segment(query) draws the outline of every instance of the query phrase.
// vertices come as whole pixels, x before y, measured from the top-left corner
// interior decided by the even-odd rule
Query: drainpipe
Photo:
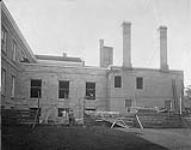
[[[179,112],[181,116],[182,114],[182,94],[180,94],[180,99],[178,100],[180,100],[179,105],[180,109],[179,107],[180,112]]]

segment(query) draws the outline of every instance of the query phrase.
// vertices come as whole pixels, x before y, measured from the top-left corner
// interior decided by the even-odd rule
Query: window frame
[[[128,113],[131,111],[131,108],[133,104],[131,103],[133,103],[132,99],[125,99],[124,104],[125,102],[125,107]],[[131,105],[128,105],[129,104]]]
[[[70,87],[70,81],[68,80],[59,80],[58,87],[58,98],[61,99],[69,99]],[[68,84],[68,87],[61,88],[61,85],[60,85],[62,82]],[[63,93],[63,97],[61,96]],[[60,93],[63,92],[62,94]]]
[[[95,100],[96,98],[96,82],[86,82],[86,93],[85,93],[87,101],[88,100]],[[92,84],[93,86],[93,88],[89,88],[88,85],[88,84]],[[92,94],[93,92],[93,96],[90,96],[90,94]]]
[[[59,111],[66,111],[68,113],[67,116],[69,113],[69,108],[57,108],[57,117],[65,117],[62,115],[64,114]]]
[[[136,89],[139,90],[143,90],[143,77],[136,77]]]
[[[121,88],[122,86],[122,77],[120,75],[116,75],[115,77],[114,75],[114,88]],[[118,81],[118,82],[117,83],[117,81]]]
[[[15,61],[16,61],[16,57],[17,45],[15,41],[13,39],[12,46],[13,53],[12,56],[12,60]]]
[[[1,76],[1,95],[6,96],[6,74],[7,74],[5,69],[3,68],[0,70],[2,71]],[[2,84],[4,81],[4,85]],[[4,75],[3,74],[4,72]],[[3,78],[4,77],[4,80]],[[3,81],[3,82],[2,83],[2,81]]]
[[[132,99],[125,99],[125,108],[129,108],[132,107],[132,101],[133,103]],[[128,105],[129,104],[131,105]]]
[[[41,98],[42,96],[42,80],[40,79],[31,79],[30,93],[30,98]],[[35,86],[33,85],[32,87],[32,81],[40,81],[40,86]],[[39,91],[39,96],[35,96],[31,94],[33,94],[32,90],[39,90],[40,92]],[[37,95],[38,95],[38,94],[37,93]]]
[[[14,98],[15,96],[15,82],[16,78],[13,74],[11,77],[11,98]]]
[[[7,54],[7,42],[8,34],[7,30],[3,27],[2,26],[1,32],[2,36],[1,34],[1,48],[3,53],[6,54]]]

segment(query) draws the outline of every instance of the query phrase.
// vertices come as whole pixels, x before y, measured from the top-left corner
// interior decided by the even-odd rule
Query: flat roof
[[[35,55],[36,58],[40,60],[48,60],[61,61],[65,61],[78,62],[82,62],[81,58],[77,57],[70,57],[58,56],[44,55]]]

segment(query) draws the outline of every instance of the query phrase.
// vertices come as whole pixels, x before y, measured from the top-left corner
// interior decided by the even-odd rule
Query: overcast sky
[[[70,56],[80,57],[85,60],[87,66],[99,66],[99,39],[101,38],[105,40],[105,45],[114,47],[114,65],[122,65],[122,30],[121,25],[123,21],[130,21],[132,24],[132,63],[134,67],[159,68],[159,34],[157,30],[160,25],[166,25],[168,28],[168,62],[170,69],[184,70],[185,80],[185,84],[191,84],[191,0],[4,0],[8,8],[24,36],[35,54],[40,54],[61,55],[64,51]]]

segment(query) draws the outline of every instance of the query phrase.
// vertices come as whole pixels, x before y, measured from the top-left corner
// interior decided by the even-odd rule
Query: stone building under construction
[[[123,62],[122,66],[117,66],[113,65],[113,48],[104,45],[104,41],[100,40],[100,67],[90,67],[85,65],[84,61],[76,57],[69,57],[65,54],[61,56],[35,55],[33,53],[6,7],[3,2],[1,5],[1,19],[2,19],[1,34],[1,106],[6,109],[36,109],[40,106],[41,112],[40,118],[55,121],[61,120],[64,111],[73,110],[75,119],[81,119],[83,111],[114,111],[124,113],[131,111],[131,108],[139,107],[156,108],[162,108],[166,107],[172,111],[179,112],[183,105],[181,98],[183,96],[184,80],[183,71],[173,70],[169,69],[167,61],[167,26],[159,26],[160,42],[160,69],[134,68],[131,62],[131,22],[124,22],[122,25],[123,47]]]

